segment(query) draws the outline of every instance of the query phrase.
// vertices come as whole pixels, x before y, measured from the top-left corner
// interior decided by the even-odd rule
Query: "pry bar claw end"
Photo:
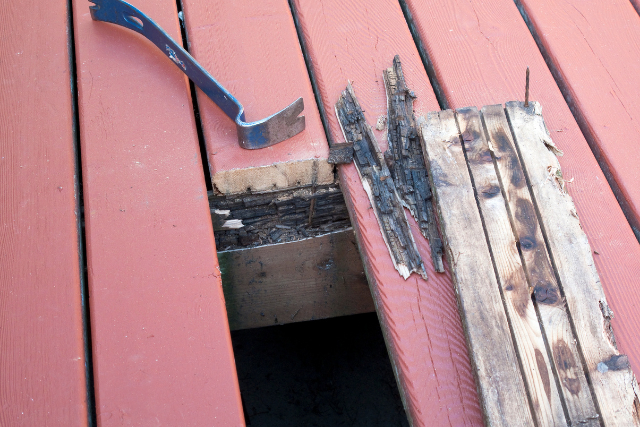
[[[249,123],[245,122],[243,106],[188,53],[179,45],[160,27],[135,7],[121,0],[88,0],[95,4],[90,9],[92,19],[116,24],[140,33],[152,42],[163,52],[214,102],[236,123],[238,138],[240,146],[246,149],[255,149],[267,147],[276,144],[292,137],[305,129],[305,116],[298,117],[304,108],[303,98],[299,98],[286,108],[275,114],[264,119]]]

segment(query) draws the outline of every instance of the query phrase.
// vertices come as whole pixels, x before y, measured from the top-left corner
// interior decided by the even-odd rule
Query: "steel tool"
[[[94,5],[90,6],[91,14],[93,20],[113,23],[140,33],[152,42],[163,52],[212,100],[236,123],[238,138],[240,146],[246,149],[255,149],[267,147],[288,139],[304,130],[305,126],[305,116],[297,117],[304,109],[303,99],[299,98],[286,108],[275,114],[264,119],[249,123],[245,122],[244,109],[238,100],[217,81],[186,51],[179,45],[160,27],[143,13],[131,5],[121,0],[90,0]]]

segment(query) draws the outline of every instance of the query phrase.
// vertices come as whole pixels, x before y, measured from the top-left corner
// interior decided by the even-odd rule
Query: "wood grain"
[[[457,125],[454,111],[447,111],[428,113],[421,127],[424,157],[428,168],[447,260],[450,266],[472,360],[477,378],[477,385],[487,425],[496,426],[528,426],[534,423],[525,385],[519,365],[492,260],[475,197]]]
[[[426,281],[413,274],[406,282],[396,272],[354,165],[342,165],[338,167],[340,183],[351,217],[364,266],[408,417],[413,426],[482,425],[482,417],[450,276],[436,273],[430,260],[430,249],[426,241],[420,237],[419,227],[410,216],[408,220],[430,280]],[[394,55],[400,55],[407,84],[418,95],[413,105],[416,115],[439,108],[400,8],[395,2],[380,2],[327,0],[313,1],[298,0],[293,2],[314,72],[320,98],[326,108],[334,105],[348,81],[352,81],[368,123],[374,125],[380,116],[386,116],[387,103],[382,71],[391,66]],[[336,115],[328,114],[329,133],[336,142],[343,142]],[[382,151],[387,149],[384,132],[373,129]]]
[[[559,277],[564,297],[571,316],[582,353],[604,424],[613,425],[635,426],[640,425],[638,386],[626,356],[619,354],[610,324],[611,312],[598,277],[588,240],[581,227],[579,218],[570,195],[566,193],[558,178],[562,177],[558,160],[545,143],[550,137],[542,117],[540,104],[534,101],[527,109],[519,102],[508,102],[505,107],[514,132],[515,140],[533,196],[533,202],[540,215],[545,238],[551,252],[551,258]]]
[[[234,95],[245,108],[247,121],[260,120],[278,112],[300,97],[304,99],[306,128],[301,134],[273,146],[258,150],[246,150],[239,147],[234,123],[205,95],[198,90],[198,99],[213,185],[223,194],[276,190],[311,184],[326,184],[334,181],[333,166],[327,163],[329,150],[289,7],[286,0],[258,0],[239,2],[215,2],[195,0],[182,0],[190,52],[222,85]]]
[[[568,185],[568,190],[574,201],[591,246],[598,254],[593,257],[607,298],[616,316],[612,321],[620,351],[628,355],[631,364],[636,373],[640,373],[640,346],[636,338],[640,325],[640,312],[636,309],[640,298],[640,288],[636,286],[640,271],[640,247],[590,149],[516,7],[511,0],[437,0],[428,2],[406,0],[408,11],[412,16],[417,31],[432,62],[443,93],[452,109],[473,105],[488,105],[524,97],[525,70],[528,65],[531,70],[531,99],[539,101],[544,106],[549,128],[556,144],[565,154],[560,160],[564,176],[575,181]]]
[[[141,425],[203,426],[211,424],[239,426],[244,424],[201,161],[187,79],[164,54],[139,34],[111,24],[91,21],[87,1],[75,0],[74,5],[80,123],[94,370],[98,426]],[[176,2],[140,0],[133,3],[176,39],[180,38]]]
[[[476,107],[457,110],[456,117],[479,206],[496,270],[503,300],[516,347],[519,362],[537,425],[551,426],[570,425],[565,418],[562,399],[554,377],[554,373],[532,299],[529,285],[517,246],[509,215],[501,189],[507,190],[512,187],[508,181],[502,186],[494,166],[490,144],[493,128],[487,119],[483,121]],[[489,140],[485,137],[485,130],[489,133]],[[586,397],[591,399],[587,388]]]
[[[371,312],[375,310],[356,245],[353,229],[293,242],[218,253],[229,323],[232,330],[260,327]]]
[[[78,227],[73,113],[72,108],[68,13],[66,1],[24,1],[0,3],[0,99],[0,400],[0,426],[86,426],[88,418],[85,378]]]
[[[517,0],[516,4],[527,17],[530,27],[563,91],[586,137],[604,170],[610,173],[623,207],[638,236],[640,233],[640,170],[637,166],[640,162],[640,155],[632,142],[640,139],[640,101],[640,83],[629,74],[629,70],[640,68],[640,19],[629,0],[614,0],[606,2],[594,2],[545,0],[541,1]]]
[[[554,371],[559,377],[560,390],[568,410],[570,423],[580,423],[586,425],[599,425],[596,408],[592,397],[576,343],[576,338],[572,331],[568,314],[547,251],[531,197],[503,107],[499,104],[482,108],[482,118],[485,125],[488,140],[492,148],[491,152],[501,186],[505,194],[509,216],[506,221],[510,222],[521,252],[529,285],[533,294],[554,366]]]

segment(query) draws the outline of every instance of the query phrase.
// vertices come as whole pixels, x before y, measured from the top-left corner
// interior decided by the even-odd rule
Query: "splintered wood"
[[[610,323],[612,316],[598,278],[589,244],[583,231],[556,157],[561,154],[551,140],[542,117],[540,104],[533,102],[526,108],[520,102],[508,102],[505,109],[500,105],[486,106],[479,112],[475,107],[430,113],[420,121],[422,142],[448,262],[456,289],[471,355],[477,376],[477,385],[488,425],[586,426],[639,426],[638,386],[626,356],[618,353]]]

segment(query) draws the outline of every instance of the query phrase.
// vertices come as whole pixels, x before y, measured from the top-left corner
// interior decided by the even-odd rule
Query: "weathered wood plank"
[[[545,105],[548,125],[556,144],[566,155],[559,159],[565,175],[576,180],[567,187],[581,216],[581,222],[593,249],[597,251],[595,262],[608,300],[616,315],[612,322],[621,351],[629,356],[632,367],[640,374],[640,345],[637,339],[637,332],[640,328],[640,312],[637,308],[640,300],[640,288],[637,284],[640,273],[640,247],[591,151],[529,31],[512,0],[433,0],[429,1],[405,0],[408,14],[412,16],[417,34],[433,65],[444,101],[453,108],[488,105],[524,97],[524,79],[526,66],[531,68],[531,97]],[[600,5],[581,3],[581,7],[602,7]]]
[[[566,308],[552,268],[526,180],[515,147],[507,119],[502,104],[482,107],[482,117],[492,151],[497,173],[508,204],[509,215],[508,219],[515,233],[525,267],[529,285],[533,294],[555,368],[554,372],[559,376],[559,384],[569,412],[570,422],[586,425],[599,425],[598,416],[580,357]]]
[[[260,120],[278,112],[299,97],[303,98],[306,129],[292,138],[273,146],[258,150],[246,150],[238,146],[235,124],[208,97],[198,90],[198,101],[214,189],[223,194],[277,190],[312,184],[327,184],[334,181],[333,166],[328,163],[329,149],[290,10],[286,0],[257,0],[238,2],[183,0],[185,23],[190,52],[214,77],[240,101],[245,108],[247,121]]]
[[[430,259],[430,248],[425,240],[416,238],[416,243],[424,261],[429,281],[413,275],[406,281],[399,276],[393,265],[375,216],[354,165],[339,165],[340,182],[351,217],[369,283],[409,421],[414,426],[469,426],[482,424],[482,416],[450,275],[436,273]],[[417,95],[413,105],[416,115],[439,108],[398,2],[358,0],[347,2],[340,0],[291,0],[297,15],[301,35],[308,49],[306,54],[316,79],[319,98],[329,113],[348,81],[352,81],[367,122],[373,124],[387,114],[386,92],[381,72],[390,66],[395,55],[400,55],[407,84]],[[336,143],[344,140],[335,114],[327,114],[329,135]],[[385,130],[373,129],[382,151],[386,149]],[[415,237],[420,237],[419,227],[410,216],[408,220]]]
[[[640,408],[638,385],[629,364],[627,356],[620,354],[617,348],[610,321],[613,314],[607,303],[595,266],[590,246],[579,220],[571,196],[566,192],[559,163],[554,153],[546,147],[551,139],[542,117],[540,104],[533,101],[527,109],[519,102],[508,102],[506,106],[506,111],[514,133],[514,138],[527,179],[532,191],[534,208],[540,213],[542,231],[551,252],[551,259],[560,280],[562,292],[559,296],[565,299],[579,343],[580,348],[603,421],[605,425],[640,426],[639,412]]]
[[[534,424],[525,386],[519,366],[492,261],[467,166],[454,113],[451,109],[446,111],[429,113],[422,125],[423,149],[434,194],[447,260],[450,265],[472,359],[477,377],[477,385],[487,423],[492,426],[528,426]]]
[[[489,144],[493,128],[486,120],[489,142],[485,136],[482,119],[476,107],[457,110],[456,116],[477,198],[496,270],[502,295],[517,351],[520,364],[537,424],[541,426],[556,426],[567,425],[563,408],[561,396],[556,383],[541,329],[531,295],[529,284],[522,263],[501,189],[501,184],[495,169]],[[509,186],[507,181],[504,188]]]
[[[363,112],[351,85],[349,83],[336,104],[335,108],[345,140],[354,146],[354,162],[377,219],[383,237],[397,271],[405,280],[414,272],[420,274],[425,280],[427,277],[421,256],[418,250],[408,223],[404,208],[390,173],[371,128],[365,121]]]
[[[194,426],[210,425],[241,426],[244,422],[213,235],[203,171],[188,82],[182,73],[165,54],[137,33],[108,23],[92,21],[86,0],[74,0],[80,127],[84,189],[89,288],[98,426],[145,425]],[[145,12],[175,39],[180,39],[176,1],[137,0],[135,5]]]
[[[234,330],[267,326],[370,312],[375,310],[355,241],[353,229],[287,243],[262,246],[255,248],[218,252],[230,329]]]
[[[70,54],[70,34],[67,1],[4,1],[0,6],[0,159],[0,426],[35,426],[78,427],[88,425],[88,411],[84,356],[79,246],[79,225],[76,183],[74,113],[72,109]]]
[[[387,97],[387,134],[388,148],[384,156],[402,203],[409,211],[419,225],[422,235],[429,240],[432,259],[437,272],[444,272],[442,246],[434,215],[431,190],[428,181],[427,172],[413,109],[414,94],[406,85],[399,56],[395,55],[392,66],[383,72]]]

